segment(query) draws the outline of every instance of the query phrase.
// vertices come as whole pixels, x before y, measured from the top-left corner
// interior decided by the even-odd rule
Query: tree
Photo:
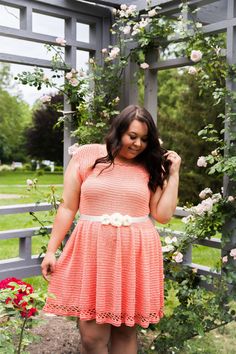
[[[57,122],[60,115],[58,112],[56,107],[62,103],[62,96],[53,96],[52,101],[53,105],[42,105],[38,106],[33,113],[32,122],[32,126],[25,130],[25,135],[26,141],[25,146],[28,154],[32,158],[40,160],[45,160],[43,159],[54,161],[59,164],[62,164],[63,160],[63,127],[54,126]]]
[[[0,158],[1,162],[10,162],[13,160],[19,160],[23,161],[25,158],[25,153],[23,150],[23,132],[25,128],[29,123],[31,119],[31,115],[29,106],[17,96],[12,96],[7,90],[10,86],[10,82],[11,78],[9,65],[2,65],[0,69]]]
[[[199,156],[208,154],[209,149],[215,150],[215,145],[209,146],[209,142],[203,142],[197,133],[208,124],[212,123],[218,127],[219,132],[221,122],[217,117],[219,113],[224,112],[224,104],[215,106],[211,91],[199,97],[199,89],[195,77],[177,69],[160,71],[158,79],[159,85],[158,100],[159,106],[158,125],[165,148],[175,150],[181,155],[182,159],[180,194],[180,203],[186,203],[187,201],[198,202],[198,195],[201,189],[209,186],[218,190],[222,183],[221,179],[206,175],[204,171],[197,167],[196,163]]]

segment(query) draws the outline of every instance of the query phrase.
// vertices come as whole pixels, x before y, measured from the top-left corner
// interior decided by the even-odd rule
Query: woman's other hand
[[[54,253],[52,252],[47,252],[41,265],[42,273],[43,276],[45,280],[49,281],[50,279],[50,275],[54,272],[56,264],[56,258]]]

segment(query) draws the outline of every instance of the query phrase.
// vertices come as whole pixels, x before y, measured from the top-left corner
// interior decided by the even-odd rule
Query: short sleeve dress
[[[163,315],[163,264],[161,244],[159,236],[151,220],[148,217],[145,221],[132,223],[128,226],[117,227],[110,224],[104,225],[101,221],[79,220],[64,249],[56,264],[56,268],[51,277],[48,292],[54,294],[54,298],[49,297],[44,308],[45,312],[61,315],[78,317],[82,320],[90,320],[95,319],[98,324],[108,323],[117,326],[124,324],[131,327],[137,324],[145,328],[151,323],[157,323]],[[134,217],[143,217],[149,214],[150,191],[148,187],[149,175],[142,166],[133,164],[117,163],[104,170],[105,164],[97,164],[95,168],[91,168],[96,159],[107,154],[105,145],[93,144],[81,146],[73,157],[76,161],[78,166],[77,175],[81,182],[81,191],[79,213],[94,216],[117,213]]]

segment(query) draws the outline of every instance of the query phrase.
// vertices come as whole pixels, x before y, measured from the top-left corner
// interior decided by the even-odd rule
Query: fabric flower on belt
[[[113,226],[117,227],[126,226],[130,226],[132,222],[131,217],[128,215],[123,215],[119,213],[114,213],[110,215],[108,214],[104,214],[102,215],[102,219],[101,223],[104,225],[108,225],[110,224]]]
[[[110,222],[112,226],[118,227],[122,226],[123,222],[123,218],[122,214],[118,213],[113,213],[110,217]]]

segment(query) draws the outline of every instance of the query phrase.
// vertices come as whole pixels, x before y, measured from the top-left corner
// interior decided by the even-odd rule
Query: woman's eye
[[[130,139],[135,140],[137,138],[134,136],[130,136]]]

